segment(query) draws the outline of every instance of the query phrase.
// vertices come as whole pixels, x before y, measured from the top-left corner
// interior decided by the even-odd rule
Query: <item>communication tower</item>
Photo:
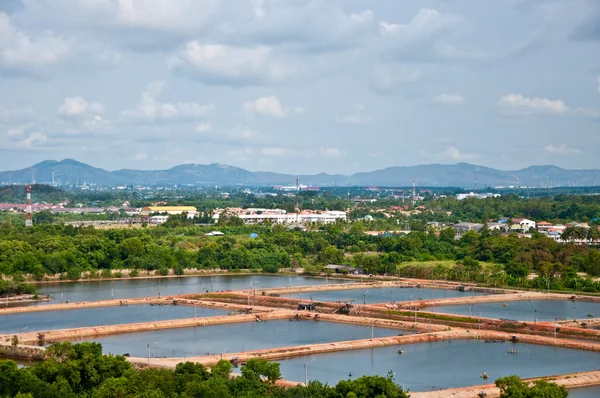
[[[25,208],[26,215],[25,226],[27,227],[31,227],[32,225],[32,216],[31,195],[31,185],[27,185],[26,188],[27,195],[26,196],[26,210]]]

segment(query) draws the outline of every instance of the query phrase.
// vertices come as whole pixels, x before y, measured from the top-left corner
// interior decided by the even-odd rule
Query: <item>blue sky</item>
[[[399,165],[468,162],[503,169],[514,169],[535,164],[553,164],[568,168],[596,168],[600,136],[600,1],[594,0],[311,0],[3,0],[0,4],[0,169],[20,168],[45,159],[74,158],[102,168],[165,168],[184,163],[225,163],[250,169],[295,173],[349,173]]]

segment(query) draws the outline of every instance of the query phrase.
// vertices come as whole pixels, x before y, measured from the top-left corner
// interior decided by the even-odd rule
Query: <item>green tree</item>
[[[531,385],[527,382],[522,381],[519,377],[514,375],[497,379],[495,383],[497,387],[501,390],[501,398],[568,398],[568,392],[564,386],[558,386],[557,384],[548,382],[544,380],[537,380]]]

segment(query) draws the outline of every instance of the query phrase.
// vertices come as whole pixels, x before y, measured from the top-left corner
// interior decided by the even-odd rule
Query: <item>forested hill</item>
[[[560,185],[595,186],[600,183],[600,170],[568,170],[553,166],[532,166],[521,170],[503,171],[466,163],[460,163],[453,165],[434,164],[403,167],[397,166],[369,172],[362,172],[349,175],[334,175],[323,173],[312,175],[299,175],[300,183],[321,186],[349,185],[354,186],[410,186],[414,180],[419,186],[439,186],[474,187],[477,181],[480,186],[507,186],[524,185],[531,186]],[[295,183],[296,175],[260,171],[252,172],[238,167],[215,163],[206,165],[196,164],[184,164],[164,170],[140,170],[126,169],[109,171],[70,159],[60,161],[48,160],[20,170],[0,172],[0,183],[27,183],[32,181],[45,182],[57,181],[62,184],[91,183],[103,185],[174,185],[234,185],[238,184],[253,185],[274,185],[278,184],[291,185]]]

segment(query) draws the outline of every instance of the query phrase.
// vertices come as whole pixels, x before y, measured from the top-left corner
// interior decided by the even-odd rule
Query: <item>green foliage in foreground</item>
[[[230,378],[232,367],[225,359],[213,366],[210,372],[202,365],[188,362],[178,364],[175,370],[150,368],[141,370],[134,370],[124,357],[101,354],[102,346],[98,343],[58,343],[48,348],[49,359],[26,368],[19,368],[15,362],[8,360],[0,361],[0,397],[70,398],[81,397],[108,398],[144,397],[153,398],[173,397],[192,398],[231,398],[236,397],[313,398],[409,398],[408,394],[395,384],[392,378],[372,376],[340,382],[334,388],[314,381],[307,386],[298,386],[287,389],[274,385],[280,377],[279,364],[260,359],[253,359],[241,368],[241,377]]]
[[[542,380],[535,381],[531,386],[526,382],[522,381],[518,376],[509,376],[496,380],[496,385],[501,391],[500,398],[568,398],[568,390],[563,386],[558,386],[557,384]]]

